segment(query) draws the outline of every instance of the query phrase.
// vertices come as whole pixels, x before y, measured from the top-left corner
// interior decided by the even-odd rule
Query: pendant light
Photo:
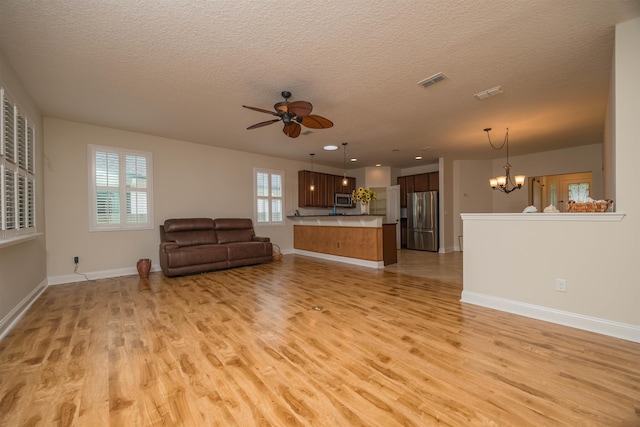
[[[348,186],[349,182],[346,175],[346,147],[348,143],[344,142],[343,144],[342,142],[343,150],[343,170],[344,168],[342,184],[344,186]]]
[[[311,178],[310,191],[315,191],[314,176],[314,165],[313,161],[315,153],[310,153],[311,161],[311,173],[312,171]]]
[[[512,167],[509,162],[509,147],[508,134],[509,130],[507,127],[505,134],[505,138],[502,145],[498,147],[494,146],[490,138],[490,134],[491,128],[485,128],[484,130],[487,134],[488,139],[491,146],[494,150],[501,150],[506,144],[506,163],[503,168],[505,169],[505,175],[494,177],[489,180],[491,188],[495,190],[497,189],[507,194],[517,189],[521,189],[525,181],[526,177],[523,175],[519,175],[515,176],[515,184],[512,180],[510,173]]]

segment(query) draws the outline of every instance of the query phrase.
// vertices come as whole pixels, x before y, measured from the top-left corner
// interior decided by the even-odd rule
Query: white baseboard
[[[360,259],[338,256],[327,254],[297,249],[293,249],[293,253],[327,260],[340,262],[355,265],[367,267],[372,268],[384,268],[384,261],[369,261]]]
[[[68,275],[52,276],[48,278],[48,285],[57,285],[69,283],[108,278],[132,275],[138,275],[137,267],[126,267],[126,268],[89,272],[81,272]],[[152,265],[151,271],[161,271],[160,265]]]
[[[536,319],[598,333],[635,342],[640,343],[640,327],[638,326],[583,315],[530,304],[463,290],[461,300],[463,302],[503,311]]]
[[[0,321],[0,340],[5,337],[8,333],[44,291],[47,287],[47,283],[45,279],[37,286],[17,305],[2,319]]]

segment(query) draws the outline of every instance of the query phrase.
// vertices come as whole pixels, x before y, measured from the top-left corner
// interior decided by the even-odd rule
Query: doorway
[[[370,214],[376,214],[385,216],[383,220],[384,223],[393,223],[397,224],[396,229],[396,244],[397,250],[401,248],[400,212],[400,185],[394,185],[387,187],[375,187],[369,188],[376,193],[376,200],[371,201]]]
[[[541,213],[548,205],[553,205],[561,212],[567,212],[569,199],[578,202],[585,202],[590,197],[592,197],[592,172],[583,172],[579,173],[553,175],[529,177],[529,204],[535,206]]]

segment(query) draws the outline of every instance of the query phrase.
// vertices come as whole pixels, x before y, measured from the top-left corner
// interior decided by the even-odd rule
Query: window
[[[89,175],[90,183],[89,187],[90,213],[90,231],[153,229],[152,194],[152,154],[148,152],[142,152],[111,147],[90,145],[88,150],[90,169]]]
[[[284,224],[283,212],[284,208],[283,204],[284,196],[284,172],[255,169],[255,188],[256,210],[255,216],[256,218],[256,224]]]
[[[35,188],[36,184],[35,167],[35,133],[33,124],[11,99],[4,88],[0,88],[0,203],[0,240],[13,238],[19,235],[36,233],[35,212]]]

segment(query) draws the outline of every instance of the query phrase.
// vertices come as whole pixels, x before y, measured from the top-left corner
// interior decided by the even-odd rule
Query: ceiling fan
[[[282,91],[281,94],[285,101],[274,104],[274,111],[243,105],[243,107],[275,116],[279,118],[258,123],[248,127],[248,130],[265,126],[282,120],[284,124],[283,133],[292,138],[298,137],[301,132],[301,124],[308,128],[319,129],[329,128],[333,126],[333,122],[321,116],[310,114],[313,108],[311,103],[304,101],[298,101],[290,102],[287,100],[291,97],[291,93],[287,91]]]

